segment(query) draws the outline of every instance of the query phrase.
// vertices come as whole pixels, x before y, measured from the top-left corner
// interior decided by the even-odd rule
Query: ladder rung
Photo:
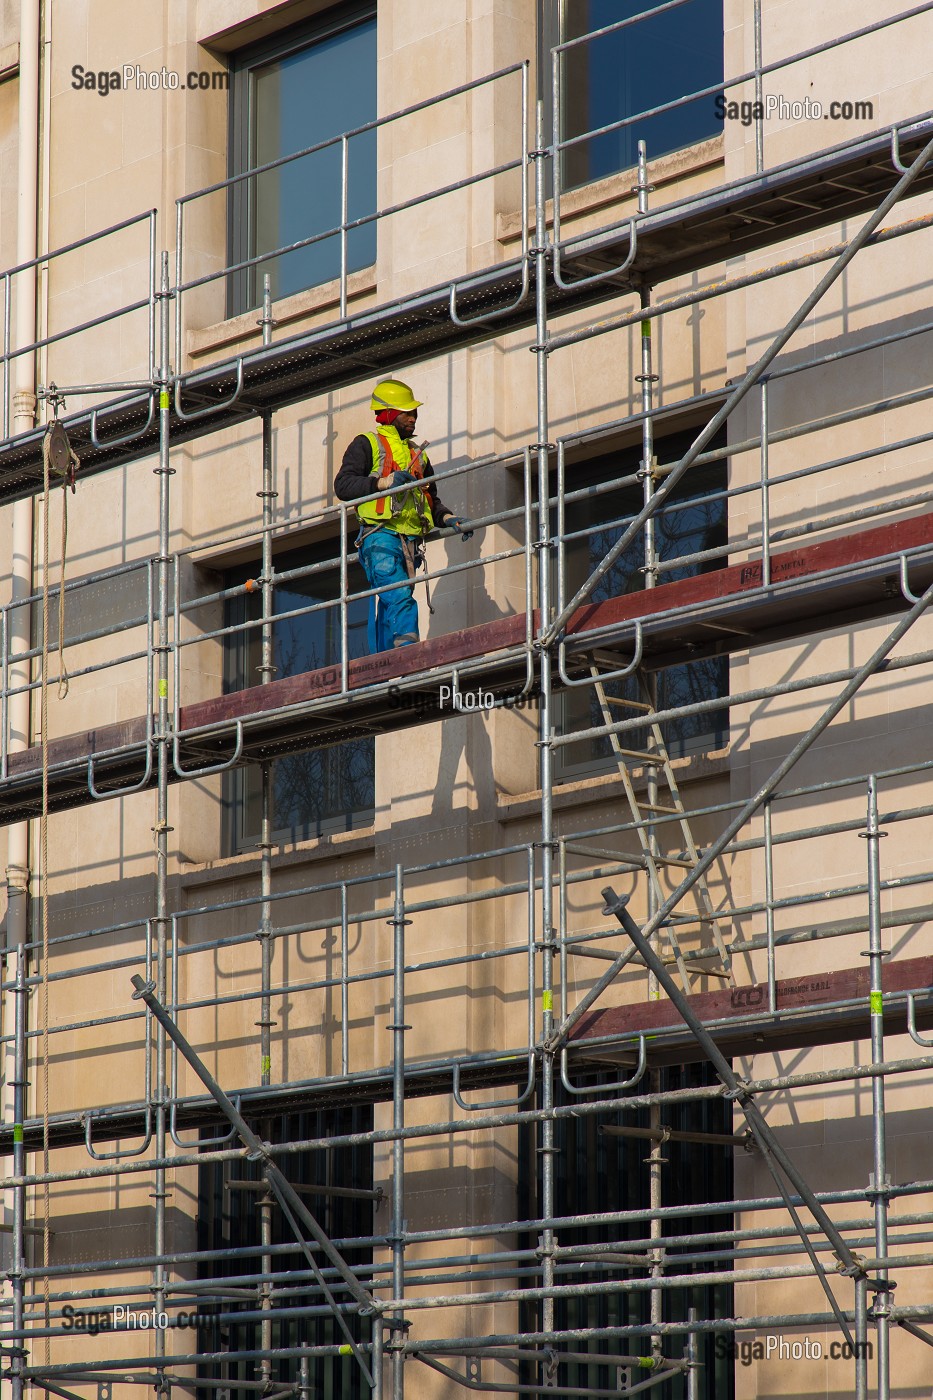
[[[641,763],[662,766],[666,760],[660,755],[643,752],[619,748],[614,750],[617,757],[624,757]]]
[[[641,809],[667,815],[676,815],[681,816],[686,815],[682,809],[641,801],[638,805]]]
[[[607,695],[606,698],[607,703],[634,709],[640,712],[647,714],[653,713],[653,707],[646,703],[621,697]]]
[[[688,972],[703,976],[720,978],[729,981],[732,974],[724,970],[693,966],[698,960],[691,956],[686,965]],[[662,959],[662,963],[666,966],[673,966],[678,964],[677,957],[669,956]]]
[[[671,915],[668,920],[672,923],[684,922],[697,923],[715,923],[729,920],[732,916],[727,912],[706,911],[693,914]]]
[[[654,855],[653,858],[656,864],[663,864],[675,866],[686,869],[692,869],[697,863],[685,857],[677,857],[661,855]]]

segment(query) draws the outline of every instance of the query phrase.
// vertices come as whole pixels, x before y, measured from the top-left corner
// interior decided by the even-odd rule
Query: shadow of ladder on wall
[[[640,699],[608,695],[598,663],[600,659],[598,652],[589,666],[607,735],[617,762],[654,897],[654,908],[660,907],[665,897],[660,874],[666,868],[679,868],[686,873],[697,867],[700,857],[661,728],[655,716],[651,684],[641,667],[636,672]],[[716,911],[704,874],[691,887],[696,913],[673,912],[662,926],[671,948],[664,961],[676,964],[685,993],[691,992],[689,977],[717,977],[735,986],[730,957],[719,926],[722,921],[731,922],[731,914]],[[645,717],[646,745],[645,749],[625,748],[611,726],[615,720],[612,707]],[[651,795],[639,796],[631,770],[640,767],[653,772],[666,788],[667,801],[650,800]],[[657,836],[658,826],[667,831],[679,827],[682,850],[676,855],[661,853]],[[677,931],[700,927],[700,947],[690,950],[693,969],[689,972]],[[663,817],[663,822],[652,825],[652,817]]]

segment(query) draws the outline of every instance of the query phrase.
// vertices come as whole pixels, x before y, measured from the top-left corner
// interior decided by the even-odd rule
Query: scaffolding
[[[928,383],[774,427],[782,389],[931,334],[933,321],[911,321],[826,351],[782,353],[862,250],[924,235],[932,216],[900,216],[902,201],[933,188],[933,123],[929,114],[768,167],[758,118],[753,176],[651,209],[648,152],[639,145],[636,214],[564,234],[560,64],[588,35],[551,52],[551,118],[529,98],[529,63],[515,64],[342,137],[342,222],[295,245],[185,279],[191,207],[263,172],[252,171],[178,200],[174,280],[153,210],[4,273],[4,440],[0,445],[0,500],[50,495],[44,431],[9,436],[12,365],[127,317],[139,328],[147,377],[44,389],[78,450],[82,477],[157,456],[159,553],[51,586],[48,548],[41,590],[0,608],[0,819],[4,824],[148,792],[156,794],[154,896],[147,916],[50,933],[46,893],[42,927],[6,955],[1,1039],[13,1100],[0,1132],[11,1211],[9,1290],[0,1307],[0,1349],[13,1400],[34,1392],[80,1400],[146,1384],[159,1393],[313,1395],[312,1367],[326,1359],[331,1393],[402,1397],[434,1376],[480,1393],[698,1396],[712,1341],[734,1362],[743,1335],[807,1329],[841,1347],[854,1396],[892,1395],[908,1348],[933,1344],[933,1305],[910,1287],[933,1263],[933,1177],[895,1178],[888,1141],[890,1098],[923,1094],[933,1063],[933,958],[912,954],[929,911],[929,755],[880,763],[854,738],[831,777],[809,778],[805,761],[830,725],[876,687],[929,678],[933,649],[911,634],[933,600],[933,492],[892,472],[869,495],[812,518],[791,503],[803,488],[836,502],[846,469],[929,445],[907,412],[933,395]],[[428,572],[430,582],[509,570],[523,605],[512,615],[370,659],[352,655],[349,611],[372,592],[352,589],[352,506],[277,518],[271,437],[277,409],[385,370],[530,327],[536,367],[534,440],[447,471],[444,487],[507,471],[515,503],[469,522],[484,540],[474,557]],[[274,862],[272,761],[280,755],[457,717],[442,692],[479,693],[491,712],[534,708],[540,786],[519,811],[528,839],[298,886]],[[356,311],[346,246],[352,230],[479,184],[518,181],[519,253],[385,305]],[[348,140],[500,83],[518,89],[515,158],[362,219],[348,219]],[[199,370],[185,365],[185,306],[278,255],[331,236],[341,243],[336,318],[280,340],[267,279],[259,346]],[[660,396],[653,330],[664,315],[827,264],[760,354],[719,391]],[[172,907],[169,794],[173,782],[211,781],[251,763],[261,768],[261,831],[251,891]],[[113,312],[18,347],[10,327],[17,278],[58,257],[143,230],[142,294]],[[252,418],[261,423],[257,521],[247,531],[173,548],[170,507],[173,450]],[[526,1213],[478,1220],[464,1200],[456,1223],[410,1229],[407,1187],[418,1151],[440,1141],[460,1150],[527,1152]],[[553,440],[547,391],[559,351],[630,326],[639,328],[639,412]],[[814,1188],[786,1123],[834,1085],[870,1095],[871,1156],[859,1185]],[[815,647],[785,676],[664,706],[656,682],[663,668],[809,638],[867,621],[878,625],[828,665]],[[796,740],[747,762],[745,794],[681,781],[662,726],[728,708],[744,743],[777,712]],[[99,1186],[134,1201],[151,1189],[154,1247],[145,1254],[55,1259],[56,1198]],[[561,1202],[558,1161],[569,1137],[596,1126],[608,1141],[650,1144],[646,1203],[580,1212]],[[18,696],[46,709],[50,687],[104,674],[139,695],[134,718],[24,746],[10,714]],[[335,658],[315,671],[275,678],[274,586],[319,576],[335,580],[333,598],[302,610],[337,615]],[[214,1247],[176,1225],[169,1200],[209,1171],[256,1204],[262,1243]],[[696,502],[739,513],[746,526],[699,550],[664,556],[655,529],[685,508],[676,490],[705,466],[746,463]],[[620,764],[619,808],[578,828],[557,783],[560,755],[581,742],[601,742]],[[861,213],[866,218],[847,240],[655,301],[658,284]],[[411,1018],[437,989],[495,1000],[489,1050],[464,1037],[410,1052]],[[142,1047],[94,1108],[49,1109],[49,1077],[78,1047]],[[737,1154],[736,1181],[701,1204],[671,1204],[665,1145],[681,1141]],[[258,636],[259,685],[185,702],[183,682],[207,648]],[[756,4],[756,66],[719,88],[761,91],[767,75],[928,13],[925,3],[774,63],[763,62]],[[360,1149],[374,1154],[391,1189],[294,1179],[290,1168]],[[132,617],[52,635],[81,591],[112,583],[140,601]],[[567,466],[627,433],[639,438],[639,469],[575,489]],[[259,577],[218,591],[191,587],[198,560],[249,546],[263,560]],[[304,524],[327,528],[330,557],[277,573],[274,546]],[[630,515],[576,529],[567,509],[627,489],[643,501]],[[763,1074],[732,1060],[830,1046],[836,1058]],[[834,430],[891,415],[884,442],[831,455]],[[195,1345],[191,1318],[222,1333],[257,1322],[259,1346]],[[616,538],[582,579],[570,567],[574,547],[611,526]],[[343,1238],[321,1222],[341,1198],[374,1216]],[[659,466],[656,443],[668,424],[692,426],[690,448]],[[246,1026],[259,1028],[250,1083],[228,1079]],[[430,941],[440,917],[482,923],[483,938]],[[612,569],[636,547],[646,588],[626,594]],[[90,1015],[100,977],[124,987],[124,1009]],[[81,1360],[68,1351],[77,1314],[101,1330]],[[258,618],[229,622],[224,604],[256,594]],[[568,724],[561,696],[583,695],[592,723]],[[731,1307],[698,1309],[699,1289],[727,1289]],[[322,1117],[362,1105],[373,1112],[365,1127]],[[276,1141],[269,1125],[287,1113],[306,1128]],[[148,1330],[119,1325],[116,1309],[153,1316]],[[23,617],[41,616],[41,641],[23,645]],[[330,1340],[307,1340],[322,1317]],[[313,1037],[316,1057],[289,1048]],[[818,972],[793,957],[811,948]]]

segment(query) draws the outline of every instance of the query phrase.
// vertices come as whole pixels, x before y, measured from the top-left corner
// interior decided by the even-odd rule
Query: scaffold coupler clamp
[[[897,1286],[897,1281],[875,1279],[867,1279],[867,1288],[875,1294],[868,1310],[869,1317],[875,1320],[888,1317],[890,1313],[893,1294]]]
[[[15,1346],[0,1347],[0,1358],[7,1359],[11,1362],[28,1360],[29,1352],[24,1348]],[[23,1374],[11,1364],[0,1369],[0,1379],[15,1379]]]
[[[726,1089],[724,1095],[725,1101],[734,1101],[743,1106],[753,1101],[754,1095],[749,1086],[748,1080],[741,1078],[737,1078],[734,1089]]]
[[[385,1344],[385,1351],[400,1351],[404,1349],[412,1323],[410,1319],[388,1315],[384,1315],[383,1320],[384,1327],[390,1334]]]
[[[867,1256],[852,1251],[852,1263],[848,1264],[837,1255],[837,1263],[834,1271],[841,1276],[856,1279],[865,1279],[868,1285],[873,1286],[867,1276]]]

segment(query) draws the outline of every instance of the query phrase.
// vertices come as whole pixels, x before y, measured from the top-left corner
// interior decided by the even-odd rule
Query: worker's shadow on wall
[[[441,727],[442,738],[432,816],[448,821],[470,809],[469,800],[455,805],[457,775],[462,756],[466,756],[470,784],[477,792],[477,806],[486,808],[495,791],[489,717],[472,709],[472,717],[457,715],[443,721]],[[495,601],[486,589],[484,568],[478,567],[438,578],[431,593],[436,613],[431,619],[427,635],[437,637],[466,626],[480,626],[512,615]],[[453,567],[481,554],[483,531],[478,531],[471,541],[464,542],[458,534],[443,539],[447,559],[441,564],[435,549],[430,565],[433,569]],[[479,690],[479,684],[468,677],[462,683],[461,695]]]

